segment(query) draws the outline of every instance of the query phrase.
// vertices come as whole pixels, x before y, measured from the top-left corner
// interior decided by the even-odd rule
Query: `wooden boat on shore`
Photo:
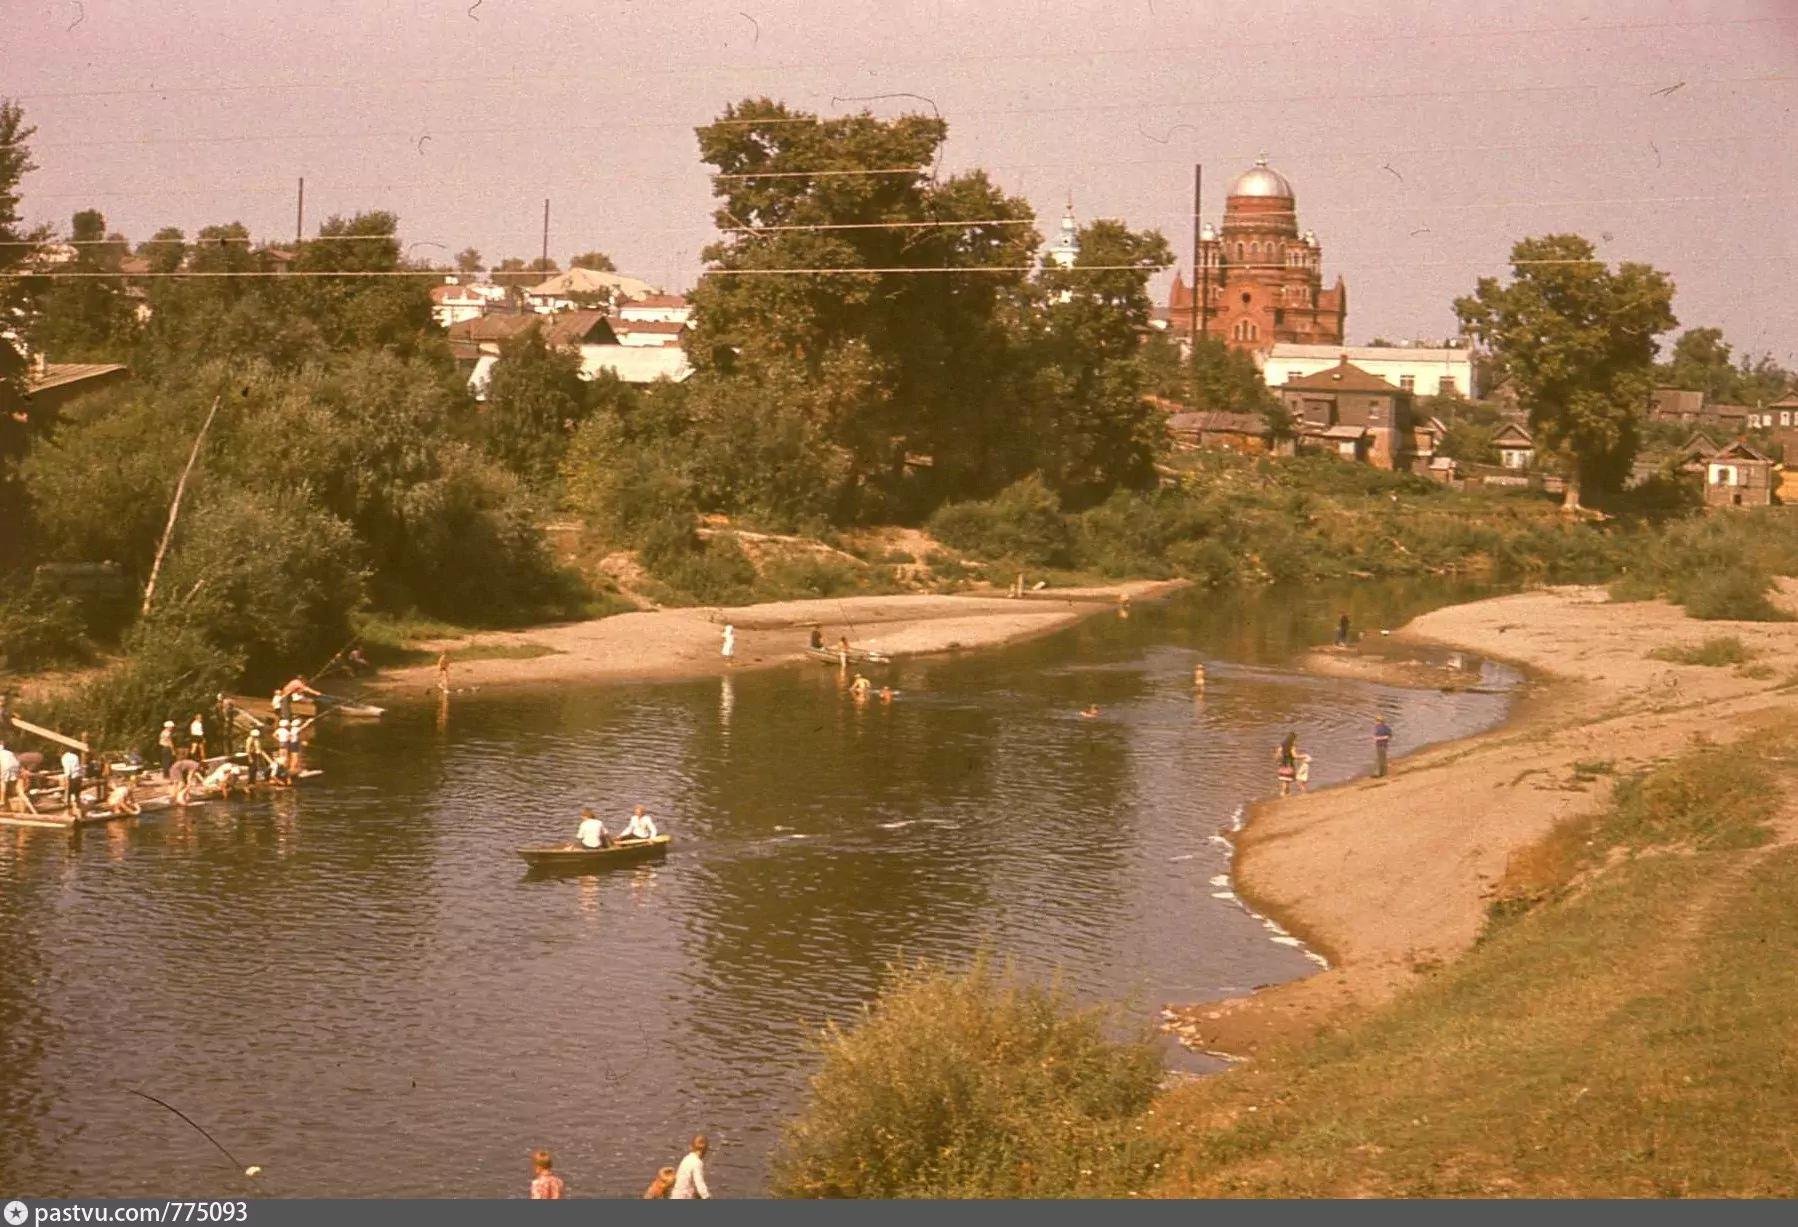
[[[316,718],[332,713],[345,718],[368,719],[380,719],[385,713],[385,708],[371,704],[325,696],[325,701],[321,703],[309,697],[297,699],[293,702],[294,711],[312,715]]]
[[[588,848],[577,844],[523,847],[516,850],[532,872],[574,873],[591,871],[623,864],[637,863],[666,856],[672,838],[664,833],[647,840],[616,841],[603,848]]]
[[[891,663],[891,657],[871,650],[851,648],[846,652],[847,664],[884,664]],[[807,647],[806,654],[811,658],[825,664],[839,666],[844,663],[845,653],[840,649]]]

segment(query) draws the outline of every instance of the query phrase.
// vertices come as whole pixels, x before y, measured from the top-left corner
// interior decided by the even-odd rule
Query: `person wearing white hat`
[[[168,779],[175,757],[175,721],[165,720],[161,729],[158,742],[163,776]]]

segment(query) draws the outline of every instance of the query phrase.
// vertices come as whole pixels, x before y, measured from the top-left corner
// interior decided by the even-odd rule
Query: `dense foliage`
[[[1482,343],[1516,387],[1540,446],[1561,460],[1568,476],[1568,504],[1578,506],[1583,489],[1602,492],[1618,489],[1629,472],[1638,444],[1638,426],[1652,390],[1656,336],[1676,324],[1671,308],[1673,285],[1666,275],[1644,264],[1624,263],[1613,271],[1597,258],[1592,243],[1574,234],[1522,239],[1511,249],[1512,279],[1507,286],[1492,278],[1481,278],[1474,294],[1457,299],[1455,307],[1463,325]]]
[[[1148,1041],[1112,1041],[1102,1012],[1074,1008],[1060,991],[1030,986],[980,963],[960,976],[930,967],[901,970],[853,1027],[828,1027],[821,1039],[824,1066],[814,1078],[805,1112],[791,1126],[774,1182],[777,1195],[806,1197],[925,1198],[1118,1196],[1144,1187],[1162,1152],[1144,1138],[1136,1122],[1158,1089],[1160,1056]]]

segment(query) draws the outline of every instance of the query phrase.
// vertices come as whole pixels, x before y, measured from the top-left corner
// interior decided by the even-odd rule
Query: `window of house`
[[[1437,396],[1453,396],[1456,392],[1456,385],[1453,376],[1444,376],[1438,379],[1437,390]]]
[[[1399,382],[1400,389],[1407,392],[1415,391],[1415,377],[1411,375],[1401,375]]]

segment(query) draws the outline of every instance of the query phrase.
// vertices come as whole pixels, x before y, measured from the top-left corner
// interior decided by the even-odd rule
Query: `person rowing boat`
[[[630,820],[618,837],[619,840],[647,840],[655,838],[658,833],[657,825],[642,804],[635,806]]]
[[[611,846],[612,841],[601,820],[590,807],[584,807],[581,811],[581,820],[577,829],[576,841],[580,846],[591,849],[598,849]]]

